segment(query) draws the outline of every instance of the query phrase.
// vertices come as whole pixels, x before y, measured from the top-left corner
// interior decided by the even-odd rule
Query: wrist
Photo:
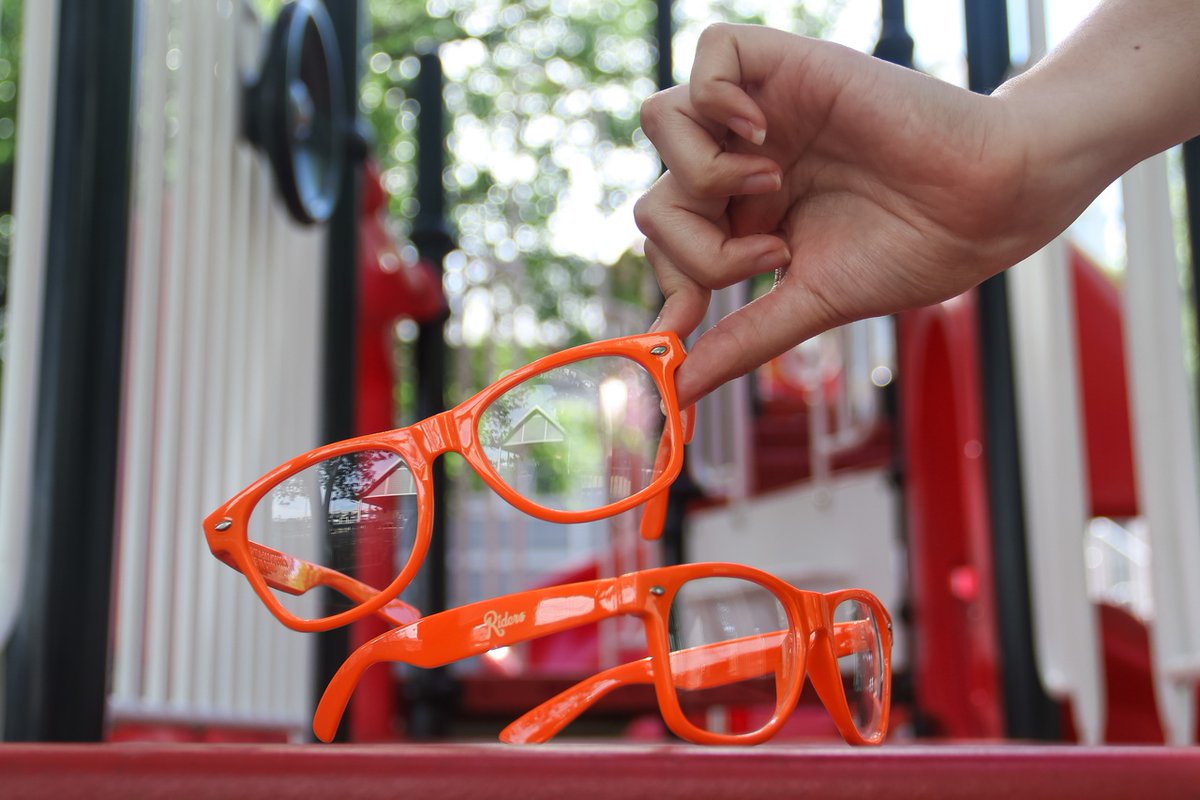
[[[1088,84],[1052,75],[1027,73],[1004,84],[988,100],[1014,153],[1013,180],[1019,188],[1011,226],[1028,240],[1017,245],[1022,259],[1065,230],[1109,184],[1142,159],[1155,152],[1134,136],[1117,133],[1118,119],[1105,120],[1105,109],[1098,99],[1088,96]]]
[[[1065,227],[1109,184],[1140,161],[1200,133],[1200,98],[1192,84],[1200,63],[1200,51],[1195,46],[1196,31],[1200,29],[1200,4],[1192,0],[1112,0],[1102,4],[1070,37],[1028,71],[1003,84],[992,96],[1024,155],[1024,175],[1033,209],[1040,205]]]

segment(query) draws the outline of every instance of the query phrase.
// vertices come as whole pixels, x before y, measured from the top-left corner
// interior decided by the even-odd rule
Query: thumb
[[[828,305],[815,293],[797,281],[785,281],[773,290],[726,316],[697,339],[676,375],[676,384],[680,407],[689,406],[722,384],[745,374],[807,339],[844,321],[834,315]]]

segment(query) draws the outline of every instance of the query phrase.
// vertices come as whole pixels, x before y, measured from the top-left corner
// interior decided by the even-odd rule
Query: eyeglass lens
[[[853,721],[860,734],[868,739],[877,734],[882,723],[884,682],[882,648],[878,624],[873,611],[869,605],[859,600],[847,599],[838,604],[833,613],[838,641],[838,663],[847,700]]]
[[[520,495],[543,507],[563,511],[595,510],[633,495],[650,485],[665,422],[660,394],[652,377],[638,362],[619,356],[604,356],[578,361],[540,373],[510,389],[490,404],[481,416],[477,430],[486,458],[501,480]]]
[[[417,484],[404,458],[389,450],[375,449],[349,453],[326,459],[278,483],[255,506],[249,518],[248,539],[286,554],[341,573],[381,590],[391,582],[407,562],[418,530]],[[363,602],[334,592],[308,592],[298,595],[276,590],[275,594],[287,610],[303,618],[320,618],[355,606]]]
[[[669,621],[672,678],[681,707],[694,725],[714,733],[739,734],[759,730],[775,715],[785,698],[797,666],[792,661],[792,641],[787,613],[774,593],[758,583],[738,578],[713,577],[693,580],[682,585],[672,602]]]

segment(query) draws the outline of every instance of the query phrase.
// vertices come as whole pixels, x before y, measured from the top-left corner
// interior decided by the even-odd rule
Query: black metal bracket
[[[269,158],[278,190],[294,220],[307,225],[323,223],[331,217],[337,203],[348,156],[365,153],[365,146],[344,98],[344,65],[333,24],[323,4],[317,0],[297,0],[282,7],[271,29],[262,65],[254,82],[245,88],[243,98],[243,135]]]

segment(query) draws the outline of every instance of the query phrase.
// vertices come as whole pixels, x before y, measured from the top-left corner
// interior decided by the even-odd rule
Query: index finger
[[[760,26],[719,23],[705,28],[698,41],[689,84],[690,98],[694,107],[711,121],[726,126],[753,144],[763,144],[768,122],[765,113],[746,91],[744,87],[763,81],[776,71],[788,53],[801,53],[810,46],[807,38]]]

